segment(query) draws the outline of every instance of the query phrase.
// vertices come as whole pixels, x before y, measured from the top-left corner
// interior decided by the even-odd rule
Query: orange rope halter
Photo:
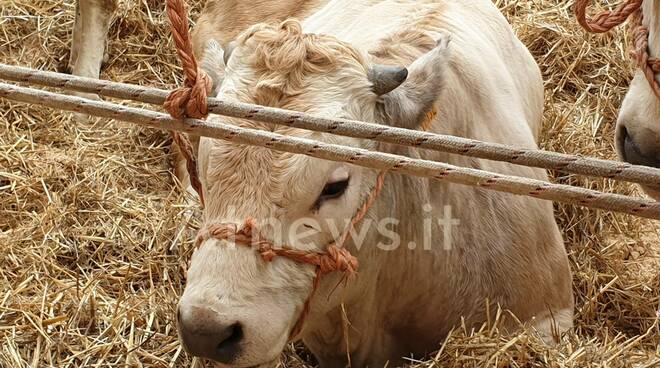
[[[660,59],[654,58],[650,58],[649,54],[648,43],[649,31],[643,24],[643,15],[642,8],[643,0],[627,0],[612,11],[604,11],[592,18],[588,18],[586,14],[586,10],[589,4],[590,0],[576,0],[575,9],[575,14],[580,25],[586,30],[593,33],[601,33],[606,32],[626,21],[632,15],[633,50],[630,52],[637,65],[643,72],[649,84],[657,97],[660,98],[660,85],[654,76],[660,72]]]
[[[384,170],[377,175],[376,183],[363,204],[352,218],[349,225],[338,240],[329,244],[323,253],[319,252],[298,250],[287,246],[276,247],[273,243],[263,238],[256,228],[256,221],[249,217],[240,228],[234,223],[221,223],[208,225],[199,232],[195,243],[198,248],[204,241],[213,238],[223,240],[231,240],[238,245],[254,248],[265,262],[270,262],[279,257],[284,257],[299,263],[312,265],[316,267],[316,271],[312,285],[312,289],[304,304],[300,315],[290,334],[292,340],[301,332],[306,318],[310,312],[311,301],[319,286],[321,277],[335,271],[344,273],[343,281],[347,281],[357,275],[358,261],[345,247],[346,242],[350,238],[351,230],[363,219],[378,197],[383,188],[386,171]]]

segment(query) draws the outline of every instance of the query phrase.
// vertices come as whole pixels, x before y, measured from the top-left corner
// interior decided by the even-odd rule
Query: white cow
[[[660,168],[660,96],[656,96],[653,90],[647,81],[642,71],[638,69],[620,109],[616,132],[616,145],[619,156],[622,160],[632,163]],[[653,58],[660,58],[660,1],[644,0],[642,7],[644,18],[644,25],[649,29],[649,55]],[[644,187],[645,191],[656,200],[660,200],[660,187]],[[656,74],[656,80],[660,81],[660,79]]]
[[[347,118],[417,129],[432,108],[440,112],[430,125],[430,131],[536,149],[542,114],[542,83],[537,65],[492,3],[487,0],[357,0],[221,1],[209,0],[193,34],[199,57],[210,40],[233,45],[223,50],[211,47],[205,56],[223,99],[287,108],[323,116]],[[359,367],[401,364],[403,357],[419,357],[438,349],[446,334],[457,325],[478,326],[499,306],[511,313],[503,326],[510,331],[525,326],[533,327],[548,341],[572,327],[573,303],[570,268],[550,202],[389,173],[382,193],[348,248],[360,261],[359,276],[342,287],[336,287],[341,275],[330,274],[322,279],[300,337],[324,367],[345,367],[348,361]],[[199,144],[199,169],[206,197],[204,221],[242,224],[248,216],[256,219],[265,238],[296,248],[321,251],[336,235],[333,227],[351,218],[375,184],[375,172],[354,166],[201,137]],[[236,247],[228,241],[207,240],[200,245],[191,259],[185,291],[179,303],[178,326],[182,342],[190,353],[237,367],[270,366],[277,362],[312,288],[314,268],[282,258],[266,264],[252,248]],[[289,135],[391,152],[538,179],[547,179],[543,170],[416,149],[399,147],[212,115],[212,120]]]

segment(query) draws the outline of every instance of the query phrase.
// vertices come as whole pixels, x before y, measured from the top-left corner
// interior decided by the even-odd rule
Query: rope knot
[[[266,262],[270,262],[275,258],[277,257],[277,253],[275,252],[270,244],[266,244],[268,245],[259,248],[259,252],[261,256],[262,259]]]
[[[189,32],[188,16],[184,0],[167,0],[167,12],[177,52],[185,75],[184,86],[170,92],[163,105],[166,111],[175,119],[182,119],[186,117],[202,119],[208,115],[207,97],[212,90],[212,80],[203,70],[199,68],[195,57]],[[204,199],[201,182],[197,170],[197,164],[193,146],[185,134],[172,131],[172,135],[186,161],[186,167],[193,187],[199,196],[202,207],[204,206]]]
[[[206,72],[198,68],[194,74],[195,78],[191,80],[187,76],[184,86],[174,90],[169,94],[163,106],[171,116],[177,119],[182,119],[187,117],[199,119],[205,118],[208,114],[207,98],[212,88],[212,81]]]
[[[185,76],[184,86],[171,92],[164,104],[164,108],[169,112],[171,116],[177,119],[181,119],[187,117],[201,119],[205,118],[208,114],[208,108],[206,99],[212,88],[212,80],[203,70],[199,68],[195,56],[189,31],[188,13],[186,9],[184,0],[167,0],[167,11],[176,48]]]
[[[325,253],[319,258],[319,270],[322,275],[337,271],[343,272],[350,277],[354,276],[357,272],[358,264],[357,258],[350,254],[348,250],[342,247],[338,247],[336,244],[330,244],[327,248]]]

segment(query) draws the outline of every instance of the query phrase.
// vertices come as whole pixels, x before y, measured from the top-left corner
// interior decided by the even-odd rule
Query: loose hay
[[[92,120],[87,124],[76,124],[69,114],[0,101],[0,337],[0,367],[51,366],[104,366],[177,367],[203,364],[195,362],[180,349],[172,316],[184,283],[184,272],[192,247],[178,224],[185,220],[186,202],[169,173],[169,140],[166,134],[120,123]],[[411,361],[412,367],[591,367],[660,367],[660,227],[652,221],[568,206],[555,206],[572,264],[576,302],[576,328],[556,347],[545,347],[529,334],[501,337],[496,329],[498,316],[477,332],[458,327],[429,361]],[[546,109],[542,148],[611,159],[615,158],[612,140],[617,110],[633,73],[626,56],[628,36],[622,29],[602,36],[585,35],[571,15],[572,2],[533,0],[497,0],[498,5],[539,62],[546,82]],[[170,88],[178,84],[180,73],[171,43],[161,0],[123,0],[110,34],[109,61],[101,77],[117,81]],[[0,62],[51,70],[63,70],[67,60],[75,5],[73,1],[25,0],[3,0],[0,9]],[[555,181],[628,194],[640,194],[636,186],[556,173]],[[299,347],[289,349],[284,358],[285,366],[300,367],[314,366],[312,357]],[[194,1],[193,18],[203,1]]]

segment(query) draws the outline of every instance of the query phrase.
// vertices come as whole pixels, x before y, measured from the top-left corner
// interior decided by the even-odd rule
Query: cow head
[[[616,137],[616,146],[619,157],[629,163],[660,168],[660,96],[657,97],[641,70],[637,70],[628,92],[622,104],[617,122]],[[651,57],[660,57],[660,33],[657,28],[660,24],[660,1],[645,1],[643,5],[644,20],[650,32],[649,37],[649,52]],[[660,187],[644,187],[645,191],[656,200],[660,200]],[[656,80],[660,82],[660,77],[656,74]]]
[[[361,51],[332,37],[303,33],[300,23],[289,20],[277,26],[261,24],[253,26],[223,50],[217,48],[208,55],[215,61],[203,63],[212,69],[222,99],[284,108],[322,116],[353,119],[416,128],[438,98],[444,80],[442,73],[447,61],[448,38],[443,37],[436,46],[412,63],[409,67],[372,65]],[[374,184],[375,173],[351,165],[274,151],[267,148],[236,145],[222,140],[201,138],[199,152],[199,169],[206,201],[203,221],[241,224],[249,217],[254,218],[262,235],[277,245],[285,244],[298,249],[323,251],[357,210]],[[236,246],[229,241],[209,240],[202,243],[192,256],[187,276],[187,284],[179,304],[178,320],[180,336],[185,347],[195,355],[240,367],[265,365],[278,359],[310,293],[315,269],[284,258],[266,264],[252,248]],[[373,148],[373,143],[245,120],[216,116],[211,119],[248,128],[268,130],[284,135],[302,137],[346,145]],[[321,288],[310,318],[333,304]]]

